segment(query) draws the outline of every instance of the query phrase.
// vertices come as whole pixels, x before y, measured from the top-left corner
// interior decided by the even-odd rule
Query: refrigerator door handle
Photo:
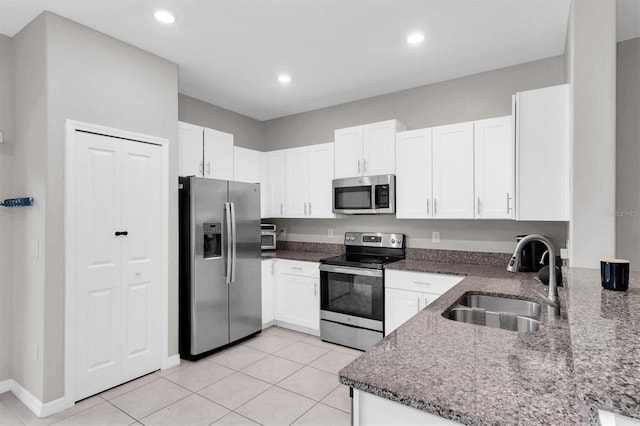
[[[237,245],[236,226],[235,203],[230,203],[232,221],[231,225],[232,233],[232,250],[233,254],[232,259],[232,266],[231,283],[235,282],[236,274],[236,260],[237,256],[236,255],[237,251],[236,249]]]
[[[225,210],[226,232],[227,249],[226,262],[226,283],[230,284],[231,280],[232,268],[232,227],[231,212],[230,203],[225,203]]]

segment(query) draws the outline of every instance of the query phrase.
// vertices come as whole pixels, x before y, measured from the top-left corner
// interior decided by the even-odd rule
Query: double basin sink
[[[537,302],[529,300],[475,293],[465,293],[457,303],[443,313],[446,318],[456,321],[520,332],[535,332],[539,330],[540,326],[541,305]]]

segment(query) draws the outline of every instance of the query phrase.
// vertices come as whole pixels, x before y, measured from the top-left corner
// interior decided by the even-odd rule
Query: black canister
[[[544,265],[540,263],[543,254],[547,249],[545,244],[537,240],[533,240],[525,244],[522,249],[520,255],[520,261],[519,272],[538,272]],[[518,243],[526,235],[520,235],[516,237]]]
[[[625,291],[628,289],[629,275],[629,267],[630,265],[628,260],[620,259],[601,259],[601,279],[602,287],[609,290],[621,291]]]

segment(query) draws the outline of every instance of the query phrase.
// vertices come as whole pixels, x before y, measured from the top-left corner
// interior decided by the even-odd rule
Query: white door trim
[[[162,205],[161,214],[162,218],[161,235],[162,243],[161,304],[160,313],[163,319],[161,323],[161,341],[160,364],[163,369],[175,364],[175,360],[168,355],[168,330],[169,326],[168,309],[168,301],[169,233],[169,143],[168,139],[87,123],[70,120],[65,120],[65,190],[64,211],[65,229],[64,233],[65,261],[65,352],[64,361],[65,375],[64,408],[69,408],[75,404],[75,331],[74,323],[75,319],[75,283],[76,257],[76,212],[74,207],[77,196],[74,185],[76,177],[73,165],[74,151],[70,145],[74,138],[75,132],[79,130],[119,138],[158,145],[162,147]]]

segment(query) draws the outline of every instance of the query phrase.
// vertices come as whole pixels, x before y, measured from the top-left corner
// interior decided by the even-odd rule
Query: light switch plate
[[[432,243],[440,243],[440,233],[438,232],[432,232]]]

